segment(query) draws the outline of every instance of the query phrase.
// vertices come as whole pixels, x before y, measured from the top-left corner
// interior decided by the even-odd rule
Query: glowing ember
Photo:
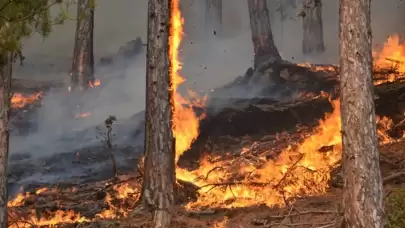
[[[11,99],[11,107],[14,108],[22,108],[29,104],[32,104],[38,101],[42,96],[42,92],[37,92],[39,93],[36,93],[26,96],[20,93],[14,93]]]
[[[83,118],[91,116],[92,113],[90,112],[84,112],[86,113],[82,113],[75,116],[76,119],[81,118]]]
[[[95,83],[89,82],[89,86],[92,88],[97,87],[101,85],[101,81],[97,79],[93,82]]]
[[[314,71],[327,71],[336,72],[337,68],[337,66],[331,65],[324,65],[326,66],[319,65],[315,65],[311,63],[298,63],[297,65],[302,67],[306,67],[309,68]]]

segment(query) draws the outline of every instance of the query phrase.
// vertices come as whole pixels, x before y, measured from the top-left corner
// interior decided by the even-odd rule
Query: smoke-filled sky
[[[184,47],[183,57],[188,59],[185,63],[185,76],[195,81],[204,89],[230,80],[234,77],[243,73],[251,63],[252,57],[252,51],[246,0],[224,0],[224,15],[225,37],[221,40],[215,39],[214,34],[202,32],[202,28],[204,16],[204,0],[182,0],[183,14],[185,18],[186,36]],[[116,51],[121,45],[137,36],[146,37],[146,30],[147,0],[97,0],[97,5],[95,23],[95,51],[96,59]],[[17,69],[16,77],[36,76],[43,78],[50,78],[59,77],[66,74],[70,66],[74,37],[75,21],[67,21],[64,25],[55,27],[52,35],[45,40],[37,36],[27,39],[24,45],[24,52],[27,57],[26,67]],[[293,57],[298,61],[306,60],[301,54],[301,22],[297,15],[299,9],[295,10],[290,9],[288,13],[289,17],[281,27],[279,22],[280,14],[275,11],[277,1],[268,1],[273,25],[273,31],[277,45],[284,58],[289,59]],[[387,35],[400,31],[402,25],[405,20],[402,16],[405,8],[401,0],[372,0],[372,22],[375,41],[382,42]],[[320,60],[331,62],[337,62],[338,1],[325,1],[323,10],[324,31],[327,53]],[[72,16],[75,12],[76,7],[72,6],[71,10]]]

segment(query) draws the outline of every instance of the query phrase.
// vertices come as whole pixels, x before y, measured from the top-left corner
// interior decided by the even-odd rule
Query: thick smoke
[[[136,143],[132,137],[134,128],[143,121],[142,115],[133,116],[143,110],[145,105],[145,54],[144,52],[132,60],[116,62],[111,67],[97,68],[97,76],[105,86],[99,93],[86,95],[82,101],[92,114],[89,118],[68,119],[64,101],[66,91],[53,91],[45,98],[43,107],[32,118],[38,125],[36,131],[25,136],[12,136],[11,141],[11,154],[26,153],[40,157],[65,152],[73,152],[84,147],[102,145],[97,137],[96,126],[102,126],[105,118],[110,115],[116,115],[121,126],[116,138],[116,144],[128,143],[129,145],[142,142],[141,136]],[[221,37],[208,30],[204,29],[205,11],[203,0],[183,0],[181,5],[185,19],[185,35],[181,55],[184,67],[181,73],[187,80],[183,87],[192,89],[197,92],[210,93],[211,90],[233,81],[237,77],[243,75],[252,64],[253,56],[249,19],[246,0],[223,0],[223,17],[224,29]],[[117,1],[105,0],[97,0],[95,24],[95,59],[114,54],[125,43],[139,36],[145,41],[147,29],[147,0],[121,0]],[[41,80],[69,79],[68,72],[71,66],[71,58],[73,51],[74,34],[76,22],[72,20],[54,28],[53,32],[46,40],[36,35],[24,41],[24,52],[26,59],[24,66],[16,66],[13,76],[17,78],[29,78]],[[270,16],[275,42],[283,58],[295,62],[338,63],[338,1],[328,1],[324,0],[323,17],[326,52],[321,55],[308,57],[301,54],[302,34],[301,19],[297,16],[300,9],[287,9],[287,18],[282,24],[280,20],[280,13],[276,10],[278,1],[269,1]],[[402,13],[404,7],[400,0],[385,1],[381,0],[374,0],[372,6],[372,25],[375,45],[383,43],[388,35],[402,32]],[[73,5],[70,10],[73,18],[76,9]],[[249,96],[241,92],[237,96]]]

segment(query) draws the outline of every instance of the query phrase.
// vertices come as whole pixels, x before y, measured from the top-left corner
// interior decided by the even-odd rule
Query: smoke
[[[61,153],[71,153],[85,147],[102,147],[102,143],[95,137],[99,134],[95,127],[100,127],[107,116],[117,115],[118,121],[113,129],[116,134],[115,141],[119,147],[132,146],[142,142],[142,134],[136,136],[134,132],[138,126],[142,126],[143,114],[134,115],[143,110],[145,105],[145,52],[130,60],[121,60],[108,67],[96,67],[97,77],[104,87],[91,92],[80,100],[85,109],[80,111],[93,113],[88,118],[69,119],[66,101],[66,90],[51,91],[45,98],[43,107],[31,118],[39,126],[27,136],[11,136],[11,154],[29,154],[33,157],[51,156]],[[186,78],[183,89],[190,88],[197,92],[213,95],[211,91],[232,81],[239,76],[243,76],[248,68],[252,66],[253,56],[249,19],[246,0],[223,0],[223,34],[217,35],[211,30],[204,29],[205,19],[204,0],[183,0],[181,5],[185,22],[185,35],[182,48],[181,58],[184,64],[181,74]],[[123,44],[140,36],[145,42],[147,30],[147,0],[121,0],[117,1],[105,0],[97,0],[95,24],[95,61],[104,56],[113,55]],[[278,1],[268,1],[273,33],[276,44],[283,58],[295,62],[338,63],[338,1],[323,1],[323,17],[326,52],[320,55],[308,57],[301,54],[302,30],[301,19],[297,16],[301,7],[286,9],[286,19],[281,24],[280,13],[276,10]],[[75,21],[71,20],[62,25],[55,27],[53,33],[45,40],[36,35],[24,41],[24,52],[26,59],[24,66],[16,65],[13,77],[20,78],[32,78],[40,80],[69,79],[68,72],[71,66],[71,58],[73,51]],[[400,0],[391,1],[376,0],[372,1],[372,26],[375,45],[383,43],[387,35],[402,32],[402,12],[404,7]],[[219,96],[244,97],[255,95],[242,90],[234,91]],[[72,7],[70,12],[74,18],[76,8]],[[220,102],[219,106],[225,105]]]

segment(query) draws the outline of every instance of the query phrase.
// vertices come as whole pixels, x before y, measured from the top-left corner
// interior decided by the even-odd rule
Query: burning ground
[[[340,118],[337,67],[303,64],[281,63],[284,90],[273,91],[281,85],[271,82],[271,65],[256,72],[250,72],[224,87],[205,97],[191,91],[184,97],[176,90],[184,80],[180,74],[181,66],[178,51],[182,36],[182,19],[177,5],[173,5],[173,25],[170,39],[175,112],[173,120],[173,131],[176,138],[176,152],[178,189],[177,196],[178,206],[175,210],[174,227],[278,227],[282,225],[300,227],[337,227],[341,222],[338,211],[342,184],[339,165],[341,153]],[[64,226],[149,227],[150,215],[130,215],[141,189],[142,167],[136,169],[137,157],[142,150],[142,141],[143,133],[142,112],[113,124],[117,146],[113,150],[118,160],[120,175],[116,178],[110,178],[112,173],[108,152],[99,141],[93,138],[100,132],[92,127],[73,131],[61,130],[57,138],[64,137],[64,142],[79,138],[87,143],[71,150],[39,158],[27,153],[17,153],[10,157],[10,187],[17,189],[23,186],[23,190],[9,201],[9,227],[28,227],[57,225]],[[405,159],[403,137],[405,128],[404,103],[401,97],[405,94],[405,85],[402,81],[405,71],[403,67],[404,50],[397,37],[393,35],[382,49],[375,52],[375,71],[377,124],[381,148],[381,161],[384,180],[387,191],[400,183]],[[17,131],[29,117],[23,113],[35,113],[36,104],[46,106],[47,93],[14,95],[12,101],[14,121],[10,126]],[[97,115],[87,106],[71,115],[73,127],[84,123],[79,120]],[[229,99],[226,95],[233,93],[235,88],[253,92],[254,97]],[[101,79],[101,85],[91,90],[87,96],[96,97],[103,88]],[[257,92],[257,87],[263,78],[270,81]],[[66,148],[58,139],[58,144],[48,146]],[[49,137],[57,133],[51,131]],[[119,137],[131,135],[124,139]]]

